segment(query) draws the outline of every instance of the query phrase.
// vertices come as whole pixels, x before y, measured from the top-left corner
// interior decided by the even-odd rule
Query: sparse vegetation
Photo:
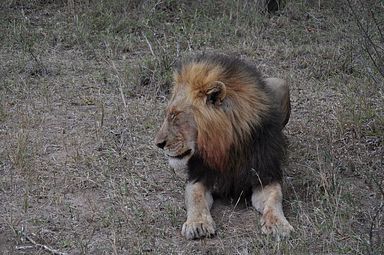
[[[25,234],[37,243],[67,254],[384,254],[384,248],[384,143],[383,44],[384,8],[381,0],[310,1],[286,0],[283,8],[274,14],[261,13],[253,1],[240,0],[236,1],[140,1],[6,0],[0,3],[0,204],[0,250],[5,254],[46,254],[47,250],[28,241]],[[247,204],[225,201],[215,202],[212,214],[219,230],[216,238],[192,242],[184,240],[180,234],[180,228],[185,218],[183,173],[174,173],[152,142],[160,123],[171,83],[173,65],[183,56],[203,51],[214,51],[242,57],[254,62],[266,76],[275,76],[287,79],[291,83],[293,112],[286,131],[290,144],[290,151],[285,170],[285,209],[287,217],[296,230],[291,238],[278,243],[261,234],[258,213]]]

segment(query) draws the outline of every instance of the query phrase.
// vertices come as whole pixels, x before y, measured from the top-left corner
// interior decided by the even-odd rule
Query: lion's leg
[[[286,81],[282,79],[276,78],[266,78],[265,81],[266,85],[270,88],[273,94],[275,101],[280,107],[283,119],[281,120],[282,126],[283,127],[286,125],[289,119],[291,110],[290,99],[289,87]]]
[[[289,235],[294,229],[287,220],[284,215],[282,207],[282,194],[281,185],[278,183],[273,183],[263,187],[259,187],[253,190],[252,199],[252,204],[262,215],[261,221],[262,227],[262,232],[266,234],[270,234],[271,233],[278,237],[285,237]]]
[[[210,209],[213,203],[213,199],[210,191],[207,190],[204,185],[200,182],[196,182],[194,183],[190,182],[186,184],[185,198],[187,213],[187,219],[182,228],[182,235],[189,239],[194,239],[213,236],[215,233],[215,226],[214,222],[210,213]]]

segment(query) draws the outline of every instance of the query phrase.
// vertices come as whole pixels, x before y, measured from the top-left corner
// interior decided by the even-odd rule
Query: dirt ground
[[[0,254],[304,254],[384,254],[384,109],[383,78],[380,74],[383,55],[384,7],[381,1],[287,1],[283,8],[275,14],[261,13],[255,1],[139,1],[5,0],[0,7]],[[238,204],[234,201],[215,201],[212,214],[217,226],[217,237],[187,242],[180,234],[186,215],[184,204],[184,174],[171,170],[161,151],[154,146],[153,141],[164,114],[174,63],[183,56],[203,51],[217,52],[238,56],[254,63],[267,78],[273,76],[286,79],[291,86],[292,114],[285,133],[289,141],[289,154],[284,166],[284,210],[295,231],[289,239],[278,242],[260,231],[260,215],[247,203]],[[368,37],[378,47],[369,54],[365,45]]]

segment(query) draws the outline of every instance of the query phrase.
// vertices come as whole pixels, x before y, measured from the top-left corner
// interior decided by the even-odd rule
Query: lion
[[[204,54],[184,60],[174,71],[174,85],[171,97],[166,110],[166,117],[155,139],[156,146],[164,150],[171,167],[187,171],[187,181],[185,191],[185,201],[188,218],[182,227],[182,235],[189,240],[215,236],[216,230],[210,211],[213,203],[213,193],[236,198],[249,194],[253,207],[262,214],[261,220],[262,232],[266,234],[273,234],[279,238],[288,236],[294,230],[284,215],[282,205],[282,177],[281,162],[285,153],[286,145],[282,130],[289,120],[290,108],[289,88],[284,80],[276,78],[263,79],[255,67],[240,59],[216,54]]]

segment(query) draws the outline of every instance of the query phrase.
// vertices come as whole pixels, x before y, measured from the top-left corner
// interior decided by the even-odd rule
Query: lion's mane
[[[196,152],[188,162],[188,175],[189,181],[201,181],[208,187],[225,194],[232,194],[236,195],[248,193],[252,187],[268,184],[275,181],[280,182],[282,178],[281,163],[285,148],[285,140],[282,133],[281,118],[278,108],[273,102],[272,93],[265,84],[256,68],[242,60],[219,55],[202,55],[183,61],[176,70],[174,75],[175,81],[174,93],[176,94],[179,86],[188,86],[188,96],[193,103],[193,111],[197,129]],[[226,87],[226,96],[220,108],[214,109],[207,109],[208,105],[202,103],[198,98],[203,96],[201,92],[212,83],[217,81],[224,83]]]

